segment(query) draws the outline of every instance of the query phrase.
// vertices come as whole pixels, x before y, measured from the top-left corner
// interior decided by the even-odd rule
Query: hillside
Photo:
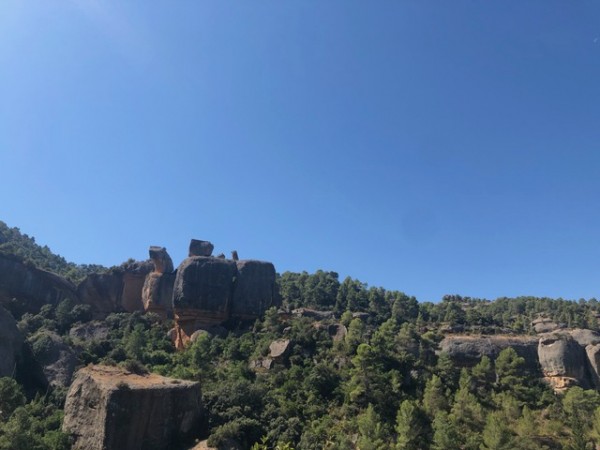
[[[106,270],[103,266],[94,264],[90,265],[80,265],[67,261],[61,256],[52,252],[47,245],[41,246],[36,243],[34,238],[20,232],[19,228],[15,227],[11,228],[4,222],[0,220],[0,254],[9,255],[13,256],[24,262],[31,264],[39,268],[61,275],[74,282],[81,281],[87,274]]]
[[[36,396],[23,372],[6,370],[0,381],[0,449],[69,449],[74,440],[61,430],[64,399],[75,372],[86,364],[120,366],[124,373],[153,374],[201,383],[204,417],[196,423],[196,437],[217,448],[374,449],[586,449],[600,444],[600,362],[599,305],[595,299],[574,301],[529,297],[489,300],[447,295],[438,303],[421,303],[409,295],[368,285],[351,277],[340,281],[337,273],[320,271],[313,274],[287,272],[277,276],[280,306],[268,309],[252,320],[230,320],[197,327],[179,351],[175,349],[173,335],[182,316],[175,310],[175,322],[165,314],[115,311],[93,318],[89,304],[77,304],[72,298],[16,315],[10,342],[19,342],[19,332],[26,341],[33,360],[28,364],[38,364],[51,387],[46,395]],[[80,278],[94,267],[79,268],[2,223],[2,252],[64,275],[78,273]],[[157,282],[174,269],[157,250],[162,262],[154,262],[154,271],[142,275]],[[231,261],[203,255],[190,258],[212,264],[209,273],[215,273],[216,264],[231,266]],[[23,359],[19,345],[5,348],[0,339],[0,354]],[[189,439],[170,448],[186,449],[194,445]],[[114,275],[92,276],[97,286]],[[143,423],[145,411],[140,409],[134,423]],[[133,263],[125,276],[138,269]],[[185,260],[179,268],[191,266]],[[0,287],[8,283],[0,277]]]

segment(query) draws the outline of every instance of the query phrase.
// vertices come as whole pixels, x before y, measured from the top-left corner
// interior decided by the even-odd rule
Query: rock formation
[[[588,365],[586,352],[570,334],[557,332],[545,335],[540,338],[538,350],[538,355],[544,378],[556,391],[561,391],[573,385],[577,384],[587,389],[594,387],[587,368]]]
[[[67,298],[77,301],[78,297],[75,286],[67,280],[57,275],[24,263],[17,258],[0,254],[0,300],[0,304],[6,305],[14,298],[20,301],[17,306],[19,313],[28,312],[36,314],[43,305],[48,304],[56,305]]]
[[[44,391],[47,387],[48,383],[39,364],[35,359],[28,344],[17,327],[17,323],[11,314],[6,310],[0,306],[0,377],[12,377],[17,379],[25,388],[27,392],[32,393],[36,391]]]
[[[178,268],[173,291],[173,306],[178,332],[177,347],[179,348],[186,344],[190,337],[196,330],[225,322],[229,317],[237,268],[235,262],[223,259],[201,256],[193,256],[184,260]]]
[[[152,246],[149,250],[150,257],[154,265],[154,271],[148,274],[145,279],[142,291],[142,300],[145,311],[157,313],[165,319],[172,316],[172,303],[173,287],[175,280],[175,275],[172,261],[165,248],[161,247]]]
[[[165,247],[151,246],[149,249],[149,255],[151,260],[154,265],[154,273],[158,273],[160,274],[173,272],[174,268],[172,260]]]
[[[261,315],[272,305],[276,303],[277,290],[276,292],[275,268],[272,263],[252,260],[236,261],[237,271],[237,278],[233,298],[233,303],[231,309],[231,316],[243,320],[254,320]]]
[[[537,354],[538,338],[533,336],[494,335],[490,336],[450,335],[445,337],[440,344],[441,351],[447,353],[460,367],[469,367],[477,364],[482,357],[486,356],[494,360],[502,350],[508,347],[514,348],[518,355],[524,357],[526,361],[527,367],[530,371],[539,372],[539,367]]]
[[[201,256],[210,257],[214,248],[213,244],[211,242],[207,241],[192,239],[190,243],[188,256],[190,257],[197,256]]]
[[[525,358],[526,369],[531,373],[542,377],[555,391],[560,392],[573,385],[577,385],[587,389],[592,388],[600,389],[600,335],[592,330],[580,329],[560,329],[555,331],[534,336],[496,335],[492,336],[460,335],[450,335],[445,337],[440,344],[440,351],[448,354],[459,366],[465,367],[474,366],[484,355],[494,360],[501,350],[508,347],[513,347],[519,355]]]
[[[94,317],[100,319],[113,312],[128,312],[143,311],[142,292],[146,275],[152,271],[152,264],[146,260],[145,262],[136,262],[112,269],[108,272],[91,274],[84,279],[77,287],[78,296],[81,302],[91,306]]]
[[[11,377],[15,374],[17,360],[20,354],[24,339],[20,331],[18,330],[16,322],[10,313],[0,306],[0,377]]]
[[[219,257],[209,256],[215,248],[210,242],[192,239],[189,252],[191,256],[185,259],[176,270],[172,284],[166,273],[158,275],[154,273],[147,275],[143,296],[146,311],[151,311],[154,305],[164,305],[171,302],[176,324],[174,342],[178,348],[185,346],[190,340],[193,333],[200,329],[206,329],[223,324],[229,321],[251,321],[262,315],[267,308],[277,305],[279,301],[275,278],[276,274],[273,264],[267,262],[251,260],[235,261]]]
[[[30,338],[34,349],[41,348],[35,354],[36,359],[42,366],[43,372],[50,385],[54,387],[68,387],[71,381],[75,368],[79,363],[79,359],[71,346],[67,345],[59,335],[51,331],[46,330],[38,333]]]
[[[74,440],[73,450],[168,450],[181,442],[197,436],[201,429],[202,408],[200,387],[198,383],[173,379],[152,374],[148,375],[137,375],[116,367],[100,366],[89,366],[78,371],[71,386],[66,400],[63,430],[73,436]]]

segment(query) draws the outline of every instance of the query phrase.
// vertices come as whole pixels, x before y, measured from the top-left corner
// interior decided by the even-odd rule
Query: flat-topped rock
[[[129,372],[121,368],[108,366],[88,366],[77,372],[66,399],[63,430],[74,437],[73,450],[166,450],[173,448],[174,444],[192,438],[201,431],[201,419],[203,412],[200,387],[199,383],[163,377],[155,374],[140,375]]]

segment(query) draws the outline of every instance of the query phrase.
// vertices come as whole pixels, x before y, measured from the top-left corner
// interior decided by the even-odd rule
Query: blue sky
[[[414,1],[108,2],[87,0],[62,2],[2,0],[0,8],[0,217],[72,261],[115,265],[129,258],[145,259],[149,245],[165,245],[177,265],[185,256],[190,237],[213,241],[216,253],[237,249],[241,257],[272,260],[279,271],[332,270],[375,286],[402,290],[420,299],[437,301],[446,293],[483,297],[530,295],[572,298],[600,297],[600,3],[589,1]]]

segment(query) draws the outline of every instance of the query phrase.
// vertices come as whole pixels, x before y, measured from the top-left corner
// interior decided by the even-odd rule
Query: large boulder
[[[236,263],[230,260],[208,257],[197,256],[185,259],[178,268],[173,293],[173,306],[175,310],[195,310],[205,315],[208,321],[216,323],[227,319],[233,294],[233,286],[237,273]]]
[[[273,263],[253,260],[244,260],[235,262],[238,271],[231,310],[231,317],[243,320],[254,320],[263,314],[268,308],[277,304],[276,278],[275,269]]]
[[[168,378],[152,374],[146,375],[137,375],[116,367],[100,366],[89,366],[77,372],[66,399],[63,429],[74,438],[73,450],[167,450],[184,441],[196,437],[202,430],[201,421],[203,413],[199,383]]]
[[[189,257],[197,256],[201,256],[210,257],[214,248],[213,244],[211,242],[202,240],[192,239],[190,243],[189,250]]]
[[[223,323],[229,319],[235,278],[237,274],[237,268],[234,261],[210,257],[194,256],[184,260],[177,270],[173,292],[173,307],[176,323],[177,333],[176,346],[179,348],[186,344],[193,333],[200,329]]]
[[[588,362],[586,353],[581,345],[568,333],[555,332],[544,335],[540,337],[538,349],[538,355],[544,378],[555,390],[560,391],[565,389],[572,385],[577,384],[585,388],[591,388],[592,384],[588,369]]]
[[[78,296],[74,285],[64,278],[50,272],[36,268],[32,265],[21,262],[17,257],[0,254],[0,304],[7,306],[10,302],[11,309],[19,315],[25,312],[37,313],[43,305],[48,304],[56,305],[66,299],[77,301]],[[16,303],[12,299],[16,299]]]

